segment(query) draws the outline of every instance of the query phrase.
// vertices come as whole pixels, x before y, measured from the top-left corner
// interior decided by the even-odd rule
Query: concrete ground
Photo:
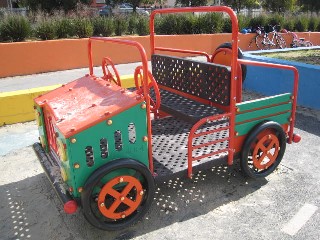
[[[80,209],[74,216],[65,214],[59,201],[49,183],[30,145],[37,141],[38,136],[35,122],[31,122],[4,126],[0,128],[0,239],[103,239],[238,239],[312,239],[316,240],[320,239],[319,227],[320,223],[320,185],[320,170],[319,166],[320,152],[320,112],[300,107],[297,116],[296,132],[302,136],[302,141],[298,144],[288,145],[282,162],[277,170],[265,179],[253,180],[244,178],[237,163],[233,167],[218,166],[196,174],[193,180],[186,179],[175,179],[157,186],[155,198],[149,212],[140,222],[129,228],[114,232],[106,232],[93,228],[84,218]],[[48,85],[48,78],[52,78],[52,85],[63,81],[70,81],[85,74],[88,70],[73,70],[64,77],[59,73],[49,73],[37,75],[38,80],[32,86],[35,75],[23,77],[0,79],[0,91],[11,91],[25,88],[24,83],[28,81],[28,87],[38,87],[42,80]],[[122,74],[133,74],[134,65],[129,72],[123,72],[129,69],[125,66]]]

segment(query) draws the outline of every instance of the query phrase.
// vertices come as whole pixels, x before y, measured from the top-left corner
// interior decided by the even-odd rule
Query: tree
[[[181,4],[181,6],[186,7],[201,6],[205,6],[207,4],[207,0],[176,0],[175,6],[176,5]]]
[[[242,8],[243,9],[245,7],[249,9],[251,9],[259,6],[260,5],[260,1],[258,0],[223,0],[224,4],[230,6],[237,11],[238,14]]]
[[[263,6],[268,10],[276,12],[281,13],[288,11],[292,11],[296,6],[297,0],[264,0]],[[315,0],[317,1],[319,0]]]
[[[301,7],[302,5],[302,9],[306,11],[312,11],[319,12],[320,10],[320,1],[318,0],[299,0],[298,2]]]
[[[111,6],[114,7],[119,4],[124,3],[129,3],[131,4],[133,8],[133,12],[136,12],[136,8],[140,6],[142,4],[149,4],[153,2],[150,0],[105,0],[106,4]]]
[[[54,10],[58,9],[62,9],[67,12],[67,11],[75,9],[76,6],[78,2],[85,3],[83,4],[88,4],[92,1],[90,0],[41,0],[43,1],[35,0],[26,0],[26,4],[31,10],[35,10],[39,9],[43,10],[47,12],[51,12]]]

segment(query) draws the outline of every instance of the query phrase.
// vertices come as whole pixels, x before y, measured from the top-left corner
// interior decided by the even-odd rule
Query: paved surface
[[[89,68],[80,68],[82,69],[77,69],[61,71],[40,74],[36,74],[23,76],[10,77],[4,78],[0,78],[0,92],[7,92],[19,90],[23,90],[33,88],[53,85],[67,83],[83,76],[89,72]],[[119,72],[120,76],[123,75],[134,74],[134,69],[141,63],[133,63],[129,64],[121,64],[115,66]],[[96,76],[103,76],[102,69],[101,67],[95,67],[94,72]]]
[[[35,122],[11,125],[0,128],[0,239],[45,239],[76,239],[211,239],[320,239],[319,225],[320,221],[320,189],[319,185],[320,177],[319,159],[320,145],[320,116],[319,112],[301,109],[297,116],[297,131],[302,137],[302,142],[298,144],[288,145],[283,161],[278,170],[265,179],[257,180],[250,180],[243,177],[237,164],[230,168],[219,166],[197,174],[193,180],[183,179],[177,179],[165,183],[157,188],[156,196],[150,211],[144,219],[133,227],[116,232],[104,232],[91,227],[86,221],[80,211],[74,215],[66,215],[61,208],[60,203],[45,176],[30,146],[37,138]]]

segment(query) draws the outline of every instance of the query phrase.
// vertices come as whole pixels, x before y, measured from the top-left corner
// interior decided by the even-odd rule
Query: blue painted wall
[[[244,54],[244,59],[256,61],[260,61],[294,66],[298,69],[299,73],[298,105],[300,105],[317,109],[320,109],[320,66],[312,65],[289,61],[282,60],[255,55],[248,52]],[[292,71],[269,68],[248,66],[247,69],[247,76],[244,85],[245,89],[251,90],[268,96],[288,92],[292,92],[293,86],[293,73]],[[259,52],[255,52],[256,55]]]

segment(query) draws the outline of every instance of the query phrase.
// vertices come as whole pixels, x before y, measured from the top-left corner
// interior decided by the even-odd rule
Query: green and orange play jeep
[[[194,171],[209,168],[213,165],[223,162],[230,165],[239,160],[243,173],[252,178],[264,177],[274,171],[283,157],[287,143],[298,142],[301,138],[293,133],[298,89],[298,72],[294,67],[243,60],[238,45],[238,25],[237,18],[232,9],[225,7],[199,7],[191,8],[164,9],[153,11],[150,17],[150,39],[152,72],[148,66],[148,61],[144,48],[136,42],[111,38],[93,37],[88,40],[89,74],[35,99],[35,106],[41,142],[33,144],[35,151],[47,175],[63,204],[66,213],[74,213],[80,205],[85,217],[95,227],[106,230],[117,230],[125,228],[140,219],[148,210],[153,200],[156,182],[183,176],[192,177]],[[178,12],[224,12],[232,19],[232,43],[221,45],[212,56],[204,52],[192,50],[155,47],[154,19],[157,14],[173,14]],[[248,101],[242,101],[242,83],[244,79],[247,65],[286,69],[294,72],[292,92]],[[141,57],[141,66],[137,67],[134,73],[135,87],[131,89],[122,89],[120,77],[111,59],[107,56],[102,59],[103,76],[98,77],[93,74],[92,46],[98,42],[126,45],[136,49]],[[203,61],[173,56],[177,52],[205,56],[208,61]],[[159,52],[172,52],[169,56]]]

